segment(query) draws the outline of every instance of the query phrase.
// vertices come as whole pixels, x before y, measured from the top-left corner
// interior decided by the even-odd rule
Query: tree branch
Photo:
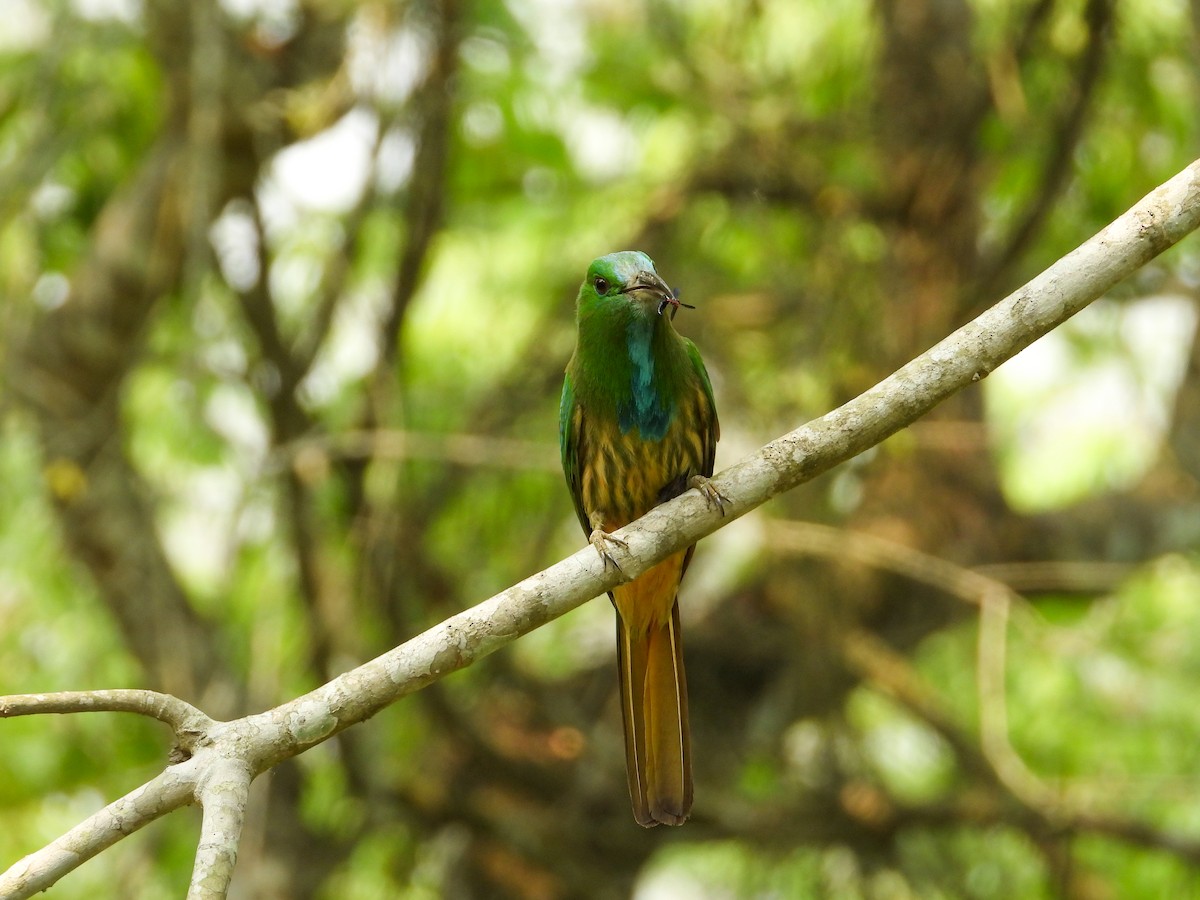
[[[45,847],[21,859],[0,876],[0,895],[8,900],[22,900],[47,889],[87,860],[161,816],[193,801],[196,778],[200,768],[194,759],[171,767],[150,781],[100,810]]]
[[[202,829],[187,900],[206,900],[225,897],[231,880],[237,857],[238,844],[244,823],[249,790],[253,775],[244,763],[236,759],[225,759],[213,766],[197,792],[203,808]]]
[[[120,689],[116,690],[81,691],[40,694],[15,695],[0,697],[0,719],[37,714],[62,714],[80,712],[132,712],[156,719],[172,727],[176,733],[207,730],[212,724],[212,720],[196,707],[174,696],[149,690]]]
[[[230,868],[244,781],[366,719],[397,700],[482,657],[646,569],[760,505],[884,440],[1069,318],[1116,283],[1200,225],[1200,159],[1035,279],[854,400],[774,441],[718,475],[713,482],[728,500],[724,518],[698,492],[688,491],[615,533],[629,548],[619,555],[620,570],[606,569],[590,546],[311,692],[271,710],[231,722],[213,724],[197,739],[195,755],[92,818],[47,848],[29,856],[0,877],[0,887],[19,897],[45,888],[70,869],[146,821],[211,789],[218,771],[228,780],[210,802],[219,808],[206,811],[206,854],[226,855]],[[196,872],[202,882],[224,870],[225,858],[210,863],[198,860]],[[224,896],[224,882],[212,881],[213,893],[195,896]],[[235,761],[242,772],[227,768]]]

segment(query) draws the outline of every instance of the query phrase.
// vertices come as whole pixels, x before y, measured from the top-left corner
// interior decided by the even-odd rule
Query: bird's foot
[[[601,527],[595,526],[589,537],[589,543],[596,549],[602,560],[606,570],[610,563],[615,569],[623,574],[623,570],[609,549],[614,546],[628,551],[628,544],[623,540],[617,538],[606,532]]]
[[[730,501],[721,494],[708,478],[702,475],[694,475],[688,482],[689,488],[694,488],[698,490],[710,506],[714,505],[719,509],[721,516],[725,517],[725,503]]]

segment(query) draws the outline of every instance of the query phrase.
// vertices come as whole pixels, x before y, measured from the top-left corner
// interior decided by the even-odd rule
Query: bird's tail
[[[648,629],[628,628],[621,615],[617,615],[619,676],[625,732],[628,782],[635,817],[639,824],[649,827],[659,824],[680,825],[688,818],[693,799],[686,683],[683,662],[678,601],[662,624],[650,623]]]

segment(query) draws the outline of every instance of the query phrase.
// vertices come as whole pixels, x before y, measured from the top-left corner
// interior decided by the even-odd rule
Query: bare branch
[[[1057,814],[1071,802],[1069,797],[1054,791],[1030,769],[1010,741],[1008,722],[1007,690],[1007,635],[1012,593],[1008,588],[997,583],[996,587],[981,596],[976,668],[979,709],[979,740],[982,753],[1000,781],[1027,805],[1043,811],[1048,815]]]
[[[194,758],[176,766],[172,766],[150,781],[100,810],[45,847],[21,859],[0,876],[0,895],[8,900],[22,900],[47,889],[64,876],[92,857],[166,813],[192,802],[196,775],[198,767]]]
[[[198,791],[203,810],[202,830],[188,896],[189,900],[209,900],[226,896],[237,858],[238,844],[243,827],[250,786],[253,775],[242,761],[235,759],[221,759],[207,773]]]
[[[761,502],[810,479],[895,433],[965,386],[986,377],[995,368],[1087,306],[1115,284],[1200,225],[1200,159],[1154,191],[1096,235],[984,313],[847,404],[773,442],[749,458],[724,471],[714,482],[732,501],[735,516]],[[674,504],[696,510],[703,503],[689,492]],[[691,540],[715,530],[715,520],[710,528],[688,533]],[[662,516],[669,507],[659,507],[642,521]]]
[[[107,690],[0,696],[0,719],[37,714],[61,714],[81,712],[132,712],[156,719],[170,726],[178,733],[189,731],[202,731],[211,726],[212,720],[200,710],[185,701],[170,695],[148,690],[119,689]]]

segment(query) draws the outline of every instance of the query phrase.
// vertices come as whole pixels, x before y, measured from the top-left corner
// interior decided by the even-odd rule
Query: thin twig
[[[65,714],[83,712],[131,712],[154,718],[172,727],[176,732],[205,730],[214,722],[204,712],[175,696],[148,690],[128,689],[82,691],[0,696],[0,719],[39,714]]]
[[[864,533],[811,523],[775,522],[768,526],[767,536],[773,549],[802,553],[816,553],[840,560],[847,560],[901,574],[976,606],[980,615],[977,663],[977,684],[980,712],[980,749],[1003,786],[1027,804],[1046,810],[1058,802],[1052,792],[1025,764],[1009,740],[1006,695],[1007,630],[1010,608],[1025,601],[1005,584],[958,565],[907,546]],[[881,669],[885,646],[863,633],[846,637],[845,653],[857,670],[890,687],[892,693],[947,736],[956,729],[937,709],[933,695],[919,686],[914,673],[901,679],[900,659]],[[955,738],[954,742],[961,747],[962,739]]]
[[[841,651],[848,668],[866,682],[934,729],[954,750],[962,765],[986,781],[996,782],[1004,787],[971,739],[947,713],[937,693],[904,656],[875,635],[863,629],[851,629],[841,637]]]
[[[1007,632],[1012,593],[1006,587],[1000,586],[985,593],[980,599],[980,618],[977,642],[977,685],[979,708],[980,748],[999,780],[1015,795],[1028,805],[1049,812],[1058,811],[1060,798],[1027,765],[1010,742],[1007,711]]]
[[[1200,840],[1158,828],[1146,822],[1087,809],[1067,797],[1061,799],[1027,770],[1014,775],[1002,749],[999,754],[982,753],[971,737],[948,714],[936,691],[920,676],[907,659],[869,632],[854,630],[843,636],[842,651],[847,664],[870,684],[935,730],[954,750],[962,766],[996,789],[1008,803],[978,803],[979,798],[963,796],[951,804],[916,807],[898,803],[907,822],[941,818],[945,823],[980,823],[1008,822],[1029,832],[1036,839],[1076,832],[1089,832],[1140,846],[1167,851],[1193,863],[1200,863]]]
[[[973,606],[979,606],[986,594],[999,588],[1007,591],[1007,587],[1001,583],[962,566],[903,544],[863,532],[809,522],[773,521],[767,525],[767,539],[772,549],[796,554],[820,556],[853,562],[902,575],[944,592]]]
[[[1046,560],[1042,561],[996,563],[973,567],[974,572],[984,577],[1004,583],[1014,590],[1024,593],[1064,592],[1071,593],[1103,594],[1112,592],[1135,571],[1136,566],[1130,563],[1095,560]]]
[[[900,544],[865,533],[812,523],[770,522],[766,531],[769,546],[774,550],[854,562],[906,576],[979,608],[980,620],[977,648],[977,687],[979,699],[980,733],[978,748],[948,716],[937,695],[903,657],[867,631],[853,631],[843,637],[843,655],[850,667],[937,730],[955,749],[967,768],[985,772],[1023,805],[1054,822],[1068,814],[1065,799],[1036,775],[1014,748],[1009,737],[1006,688],[1008,622],[1013,609],[1029,610],[1024,599],[999,580]],[[1122,820],[1102,820],[1117,822],[1131,833],[1150,827]]]

